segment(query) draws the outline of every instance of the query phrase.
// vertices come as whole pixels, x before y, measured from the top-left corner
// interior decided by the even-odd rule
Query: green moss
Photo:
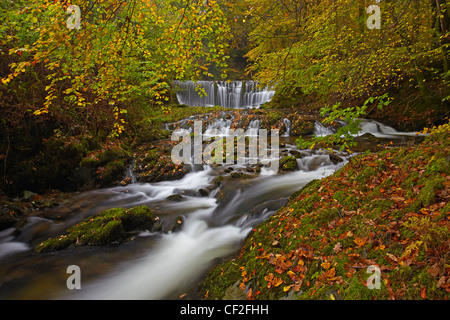
[[[421,189],[418,196],[417,200],[407,207],[407,210],[415,212],[419,211],[422,207],[430,205],[435,202],[436,198],[436,191],[443,188],[443,184],[446,179],[438,173],[430,177],[426,177],[423,179],[425,184]]]
[[[279,164],[280,166],[280,170],[285,171],[291,171],[296,170],[298,166],[297,161],[297,159],[293,156],[286,156],[281,159]]]
[[[56,250],[60,250],[72,245],[81,245],[96,246],[113,244],[122,242],[126,237],[128,232],[139,229],[142,230],[149,229],[153,226],[154,222],[152,211],[147,206],[142,206],[129,209],[109,209],[94,217],[88,218],[75,226],[68,228],[64,234],[57,238],[47,240],[35,247],[35,252],[47,252]]]

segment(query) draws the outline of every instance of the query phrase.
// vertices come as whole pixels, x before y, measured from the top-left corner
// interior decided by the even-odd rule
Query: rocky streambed
[[[47,193],[43,195],[28,192],[20,199],[2,199],[2,229],[0,239],[1,278],[0,297],[5,298],[29,298],[148,299],[175,298],[187,291],[216,260],[234,253],[252,228],[269,217],[288,200],[289,196],[310,181],[330,175],[348,161],[348,154],[319,150],[297,150],[295,135],[327,134],[327,128],[319,127],[316,116],[257,110],[241,111],[234,110],[195,115],[164,125],[165,139],[142,139],[127,150],[114,144],[103,151],[86,153],[76,170],[89,168],[91,190],[74,193]],[[279,172],[274,172],[260,164],[234,164],[222,165],[174,164],[170,158],[170,151],[177,142],[167,139],[173,131],[192,133],[193,121],[201,121],[206,132],[213,129],[223,138],[231,128],[249,129],[280,129]],[[78,265],[83,273],[83,289],[75,292],[68,290],[66,285],[68,265]],[[380,134],[380,125],[374,125],[371,130]]]

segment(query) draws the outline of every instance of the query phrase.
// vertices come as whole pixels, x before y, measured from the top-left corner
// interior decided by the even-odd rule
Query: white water
[[[261,88],[253,81],[199,81],[195,82],[191,81],[174,81],[174,86],[180,88],[177,92],[177,97],[180,104],[184,104],[190,106],[213,106],[217,105],[228,108],[258,108],[263,104],[270,101],[276,92],[267,88]],[[202,88],[203,92],[198,89]]]
[[[0,232],[0,261],[5,257],[12,255],[16,253],[25,251],[29,250],[29,247],[25,243],[16,241],[13,241],[14,239],[13,233],[15,229],[13,228],[9,228]]]
[[[208,188],[219,173],[217,168],[206,166],[187,175],[180,180],[155,183],[137,183],[122,187],[110,188],[87,193],[94,205],[88,212],[99,212],[109,207],[132,207],[140,205],[148,205],[158,215],[183,215],[185,219],[183,229],[175,233],[163,234],[158,233],[153,246],[142,251],[139,257],[119,263],[113,270],[98,278],[88,281],[82,275],[82,290],[75,292],[62,291],[57,298],[74,299],[156,299],[175,298],[187,291],[191,286],[217,258],[228,256],[236,251],[250,230],[257,224],[271,216],[287,199],[291,194],[313,179],[319,179],[331,174],[347,162],[334,165],[326,154],[319,152],[297,159],[298,171],[280,174],[265,167],[261,167],[261,173],[249,180],[231,179],[225,175],[223,190],[225,197],[222,202],[217,202],[215,198],[216,190],[212,190],[207,198],[194,195],[201,188]],[[10,230],[0,233],[0,258],[30,249],[25,243],[14,240]],[[207,128],[225,136],[229,133],[230,122],[222,119],[217,121]],[[179,202],[168,201],[166,197],[178,193],[183,194],[183,200]],[[151,232],[143,232],[137,237],[147,239],[155,235]],[[390,130],[379,126],[365,126],[366,130]],[[259,129],[259,122],[255,120],[250,125],[250,129]],[[327,128],[318,126],[318,134],[327,134]],[[66,263],[67,256],[61,255],[62,264]],[[292,145],[286,146],[288,150],[296,148]],[[97,203],[92,199],[106,199]],[[133,177],[132,171],[128,176]]]
[[[168,196],[181,190],[196,190],[207,187],[217,174],[212,167],[206,167],[202,170],[190,173],[180,180],[163,182],[152,184],[137,184],[112,189],[117,194],[109,201],[114,202],[133,203],[133,205],[148,204],[157,201],[160,205],[185,216],[184,227],[180,232],[162,235],[155,248],[131,263],[124,263],[113,273],[85,286],[81,293],[68,298],[91,299],[156,299],[173,298],[184,292],[217,258],[225,257],[236,251],[252,227],[270,217],[287,199],[293,193],[313,179],[319,179],[331,174],[344,163],[337,166],[331,163],[328,156],[319,154],[298,159],[299,170],[283,174],[279,174],[263,166],[259,175],[251,179],[251,183],[238,179],[224,180],[225,199],[218,204],[214,196],[216,192],[211,192],[209,197],[186,197],[180,202],[163,203]],[[205,134],[225,136],[230,132],[231,120],[218,119],[207,127]],[[260,123],[258,119],[251,121],[246,135],[257,135]]]
[[[400,138],[403,136],[419,136],[417,135],[423,136],[423,134],[419,134],[416,132],[400,132],[395,129],[391,127],[381,123],[374,120],[358,119],[361,120],[360,126],[361,130],[357,135],[362,135],[366,133],[370,133],[376,137],[383,138]]]
[[[161,299],[183,293],[211,264],[217,258],[224,257],[236,251],[245,237],[254,225],[268,218],[274,212],[269,210],[262,199],[275,199],[288,196],[313,179],[322,178],[333,173],[338,168],[327,162],[313,171],[298,171],[288,174],[255,178],[255,183],[248,188],[242,187],[231,199],[219,208],[214,198],[204,198],[188,197],[183,203],[172,203],[174,207],[190,208],[191,212],[187,217],[182,231],[165,235],[160,239],[156,248],[140,259],[123,265],[114,273],[84,287],[80,294],[68,298],[93,299]],[[147,184],[134,186],[127,195],[131,197],[140,192],[142,199],[134,204],[145,203],[148,199],[150,189],[158,192],[150,192],[150,198],[157,199],[164,197],[177,188],[196,188],[202,186],[206,180],[205,176],[212,171],[208,170],[191,173],[188,178],[175,182],[169,182],[159,183],[151,186]],[[260,213],[250,212],[256,205],[262,209]],[[219,226],[210,226],[208,221],[212,221],[219,222]],[[236,216],[240,218],[234,223],[226,222]]]
[[[291,121],[287,118],[285,118],[284,117],[283,122],[285,126],[285,130],[286,130],[284,134],[283,135],[283,136],[288,137],[290,136],[291,128]]]

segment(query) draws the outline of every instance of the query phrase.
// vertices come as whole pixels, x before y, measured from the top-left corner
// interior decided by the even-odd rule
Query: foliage
[[[16,93],[20,104],[27,99],[29,89],[33,92],[32,101],[28,102],[28,110],[39,116],[62,119],[70,125],[91,120],[97,127],[105,117],[113,120],[113,134],[119,134],[123,131],[128,109],[134,104],[150,103],[157,106],[169,100],[169,82],[176,78],[196,78],[208,73],[208,66],[215,63],[220,69],[226,66],[225,45],[223,41],[227,28],[222,11],[216,1],[151,1],[135,0],[126,2],[115,0],[74,2],[81,8],[81,28],[71,30],[65,25],[70,16],[66,12],[68,4],[47,0],[31,1],[2,1],[0,16],[3,22],[0,35],[3,67],[0,81],[10,89],[3,88],[6,96]]]
[[[315,97],[329,98],[335,96],[340,101],[348,97],[365,97],[369,91],[379,95],[390,90],[408,86],[425,94],[429,94],[430,88],[427,84],[433,82],[443,86],[448,80],[448,46],[449,32],[447,23],[449,18],[446,1],[439,1],[440,6],[436,7],[436,1],[405,1],[401,3],[389,1],[383,1],[376,3],[381,13],[381,29],[369,29],[365,23],[372,17],[366,11],[369,2],[360,0],[282,1],[263,1],[247,0],[252,28],[250,35],[253,45],[247,56],[253,63],[250,68],[261,82],[276,85],[277,93],[284,95],[292,95],[298,92]]]
[[[322,137],[320,136],[316,136],[309,140],[299,137],[296,141],[300,148],[313,148],[317,145],[335,146],[339,146],[341,150],[350,149],[358,144],[353,140],[360,130],[361,119],[371,110],[367,110],[369,106],[378,101],[376,105],[377,109],[381,110],[391,102],[387,94],[383,95],[378,97],[371,97],[367,99],[361,107],[355,107],[341,108],[341,103],[337,103],[331,107],[327,106],[320,110],[320,115],[325,118],[321,121],[327,125],[332,125],[338,120],[343,121],[345,124],[339,127],[334,134]]]
[[[313,180],[302,189],[292,195],[287,205],[281,208],[270,218],[256,227],[246,239],[239,255],[215,267],[206,278],[202,286],[204,298],[211,299],[221,298],[228,287],[235,284],[246,298],[253,299],[447,299],[450,291],[449,220],[449,205],[450,167],[448,161],[450,131],[434,132],[420,145],[407,148],[389,148],[379,153],[360,156],[332,175],[320,180]],[[380,289],[368,289],[368,266],[378,266],[380,273]]]

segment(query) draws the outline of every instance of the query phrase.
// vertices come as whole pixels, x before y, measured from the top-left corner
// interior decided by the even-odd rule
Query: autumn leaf
[[[427,271],[431,276],[436,277],[442,272],[442,271],[438,264],[437,263],[435,264],[428,269]]]
[[[353,240],[355,244],[359,247],[363,246],[363,244],[364,246],[366,242],[368,238],[368,237],[361,238],[357,237]]]
[[[426,288],[424,287],[420,289],[420,296],[424,299],[426,299]]]
[[[336,254],[340,252],[342,250],[342,246],[340,242],[339,242],[334,246],[333,250]]]
[[[335,268],[332,268],[328,270],[325,273],[325,277],[329,278],[333,278],[334,277],[336,273]]]
[[[325,269],[326,269],[326,270],[330,268],[331,264],[328,262],[324,262],[320,265]]]

